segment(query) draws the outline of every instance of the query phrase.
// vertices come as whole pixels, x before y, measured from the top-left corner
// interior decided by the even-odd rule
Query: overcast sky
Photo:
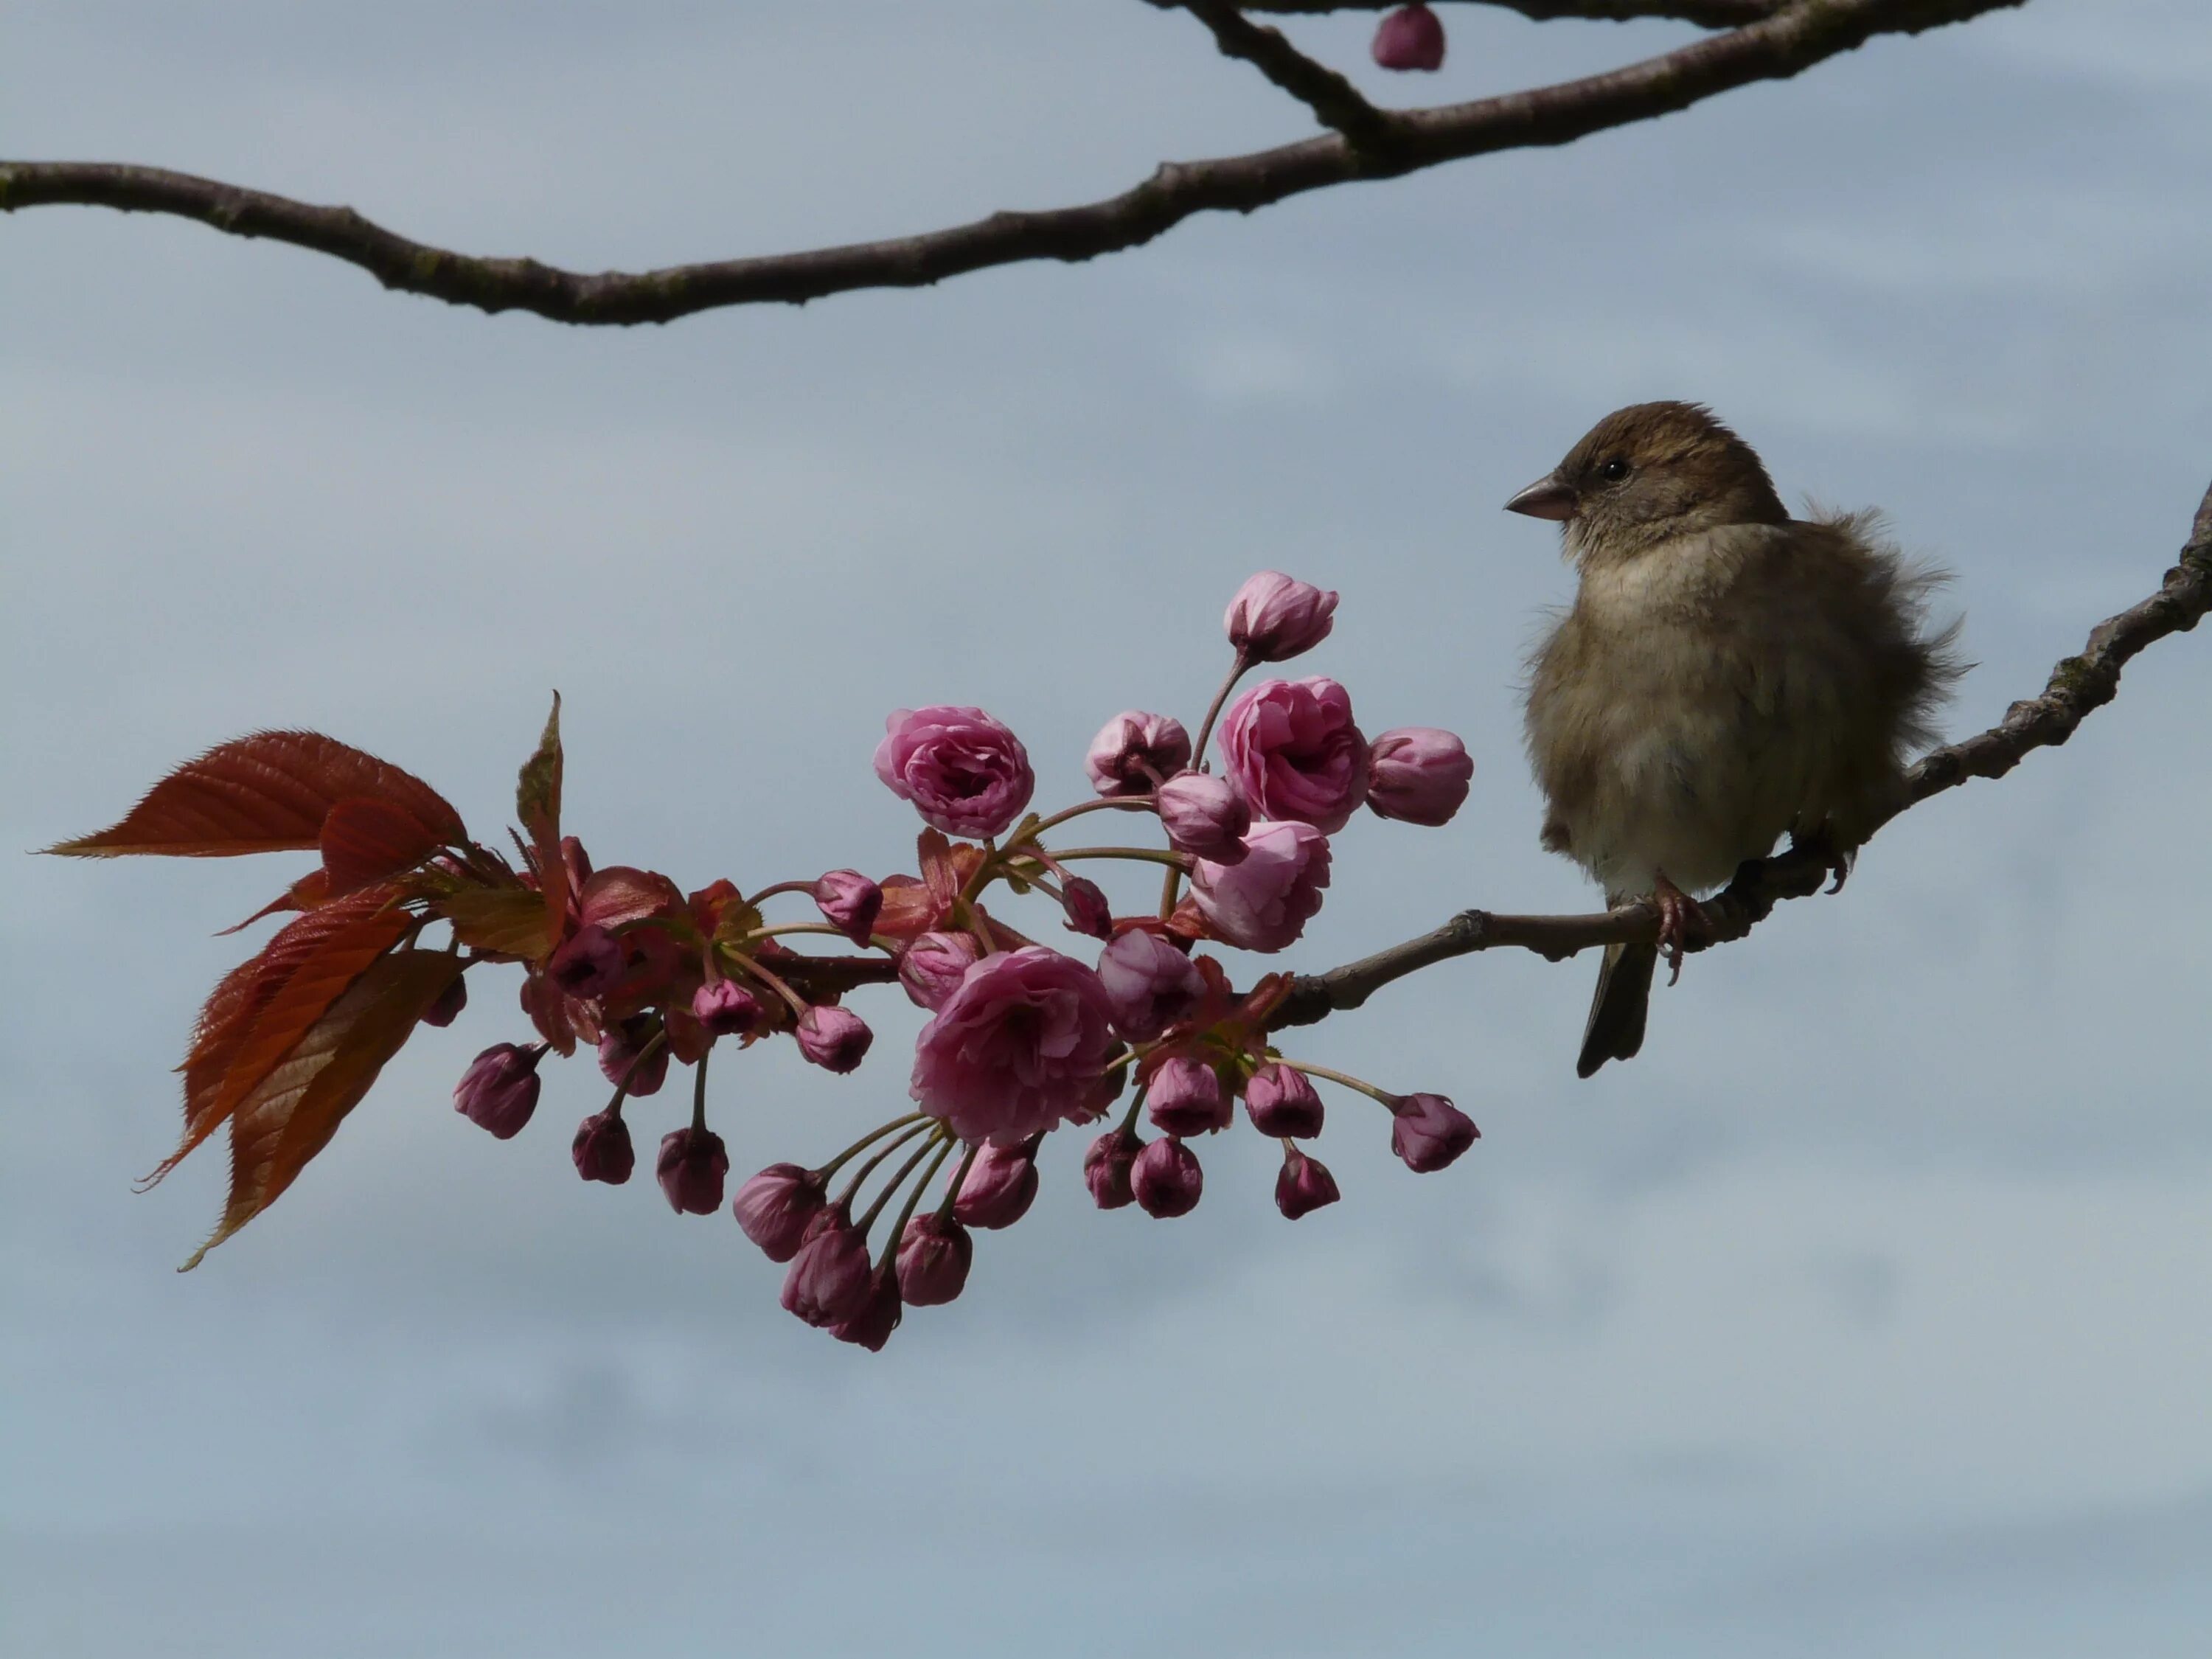
[[[501,1145],[449,1109],[450,1083],[478,1047],[522,1034],[506,983],[488,980],[455,1029],[422,1034],[281,1204],[182,1279],[227,1174],[211,1146],[148,1197],[130,1187],[174,1144],[177,1060],[199,999],[251,942],[210,937],[299,872],[301,859],[91,865],[21,858],[6,890],[8,1156],[0,1161],[0,1648],[40,1656],[1178,1655],[2197,1655],[2212,1617],[2212,1105],[2205,1074],[2211,641],[2159,645],[2069,749],[1919,809],[1882,835],[1843,896],[1797,904],[1657,994],[1644,1054],[1585,1084],[1571,1074],[1592,968],[1503,953],[1443,966],[1298,1039],[1309,1056],[1460,1101],[1486,1138],[1449,1173],[1415,1178],[1390,1158],[1382,1115],[1337,1097],[1322,1146],[1346,1200],[1292,1226],[1273,1211],[1269,1150],[1249,1132],[1207,1145],[1206,1202],[1177,1223],[1091,1210],[1063,1135],[1029,1219],[981,1243],[969,1293],[868,1356],[799,1326],[728,1218],[673,1218],[652,1182],[580,1183],[568,1132],[603,1097],[590,1066],[551,1066],[537,1121]],[[53,208],[0,220],[3,845],[25,850],[108,823],[170,764],[257,726],[317,727],[420,772],[490,835],[555,685],[566,696],[569,820],[596,854],[700,883],[910,867],[913,821],[868,767],[888,708],[975,702],[1012,722],[1038,762],[1041,803],[1073,799],[1091,732],[1129,705],[1196,714],[1222,667],[1221,605],[1248,571],[1274,566],[1343,591],[1336,633],[1310,665],[1348,684],[1364,726],[1448,725],[1478,757],[1474,798],[1447,830],[1357,823],[1297,965],[1323,967],[1474,905],[1584,908],[1578,872],[1538,850],[1514,684],[1538,611],[1570,591],[1548,528],[1497,510],[1609,408],[1660,395],[1708,400],[1762,450],[1786,494],[1887,508],[1905,542],[1953,568],[1973,672],[1948,728],[1978,730],[2169,564],[2212,468],[2212,12],[2194,0],[2038,0],[1620,133],[1188,224],[1139,252],[629,331],[585,331],[387,294],[354,268],[175,221]],[[0,65],[0,155],[143,161],[353,206],[426,240],[596,270],[782,250],[1107,194],[1155,164],[1300,137],[1303,115],[1184,19],[1140,4],[14,3]],[[878,1057],[852,1079],[806,1073],[781,1044],[717,1071],[714,1117],[739,1167],[823,1157],[901,1104],[914,1011],[878,994]],[[1379,76],[1356,16],[1293,30],[1382,98],[1451,100],[1610,66],[1689,35],[1677,27],[1551,26],[1455,7],[1442,75]]]

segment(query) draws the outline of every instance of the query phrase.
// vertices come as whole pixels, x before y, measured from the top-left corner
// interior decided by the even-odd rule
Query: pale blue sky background
[[[212,1147],[149,1197],[129,1188],[173,1142],[176,1058],[204,989],[246,947],[212,938],[301,862],[80,865],[21,858],[8,885],[7,1157],[0,1159],[0,1650],[25,1656],[931,1655],[2197,1655],[2212,1623],[2212,1111],[2204,1071],[2207,641],[2160,646],[2069,750],[1915,812],[1880,839],[1843,898],[1795,905],[1659,995],[1646,1054],[1583,1085],[1571,1072],[1591,969],[1502,954],[1441,968],[1302,1039],[1311,1056],[1458,1098],[1486,1138],[1448,1174],[1411,1177],[1349,1099],[1322,1140],[1346,1201],[1288,1226],[1255,1136],[1208,1146],[1206,1203],[1175,1224],[1091,1210],[1065,1137],[1030,1219],[982,1243],[969,1294],[866,1356],[799,1326],[728,1218],[672,1218],[650,1182],[587,1188],[568,1169],[568,1130],[602,1094],[586,1066],[554,1070],[531,1131],[501,1146],[450,1111],[451,1079],[520,1022],[489,981],[457,1029],[422,1036],[282,1204],[186,1278],[172,1273],[217,1212],[225,1170]],[[1497,509],[1607,409],[1653,395],[1708,399],[1763,450],[1786,492],[1888,508],[1907,542],[1955,568],[1975,671],[1948,725],[1978,729],[2169,563],[2212,467],[2212,13],[2191,0],[2043,0],[1625,132],[1189,225],[1139,253],[627,332],[584,332],[386,295],[356,270],[178,222],[52,209],[2,221],[4,847],[27,849],[108,822],[167,765],[257,725],[318,726],[422,773],[489,830],[556,684],[568,697],[570,819],[600,859],[742,880],[906,863],[913,823],[867,767],[888,708],[975,701],[1014,722],[1060,800],[1100,720],[1132,703],[1195,714],[1219,670],[1221,604],[1249,569],[1275,565],[1344,591],[1338,632],[1310,665],[1349,684],[1365,725],[1450,725],[1478,756],[1475,795],[1447,831],[1355,824],[1299,965],[1321,966],[1427,926],[1458,905],[1579,909],[1591,895],[1536,842],[1512,685],[1538,608],[1567,592],[1548,532]],[[1118,190],[1156,162],[1294,137],[1304,118],[1188,21],[1138,4],[15,4],[0,61],[0,154],[145,160],[357,207],[416,236],[582,266],[641,265],[883,234]],[[718,1075],[716,1118],[740,1166],[824,1154],[897,1105],[911,1011],[878,995],[881,1058],[842,1081],[767,1053]],[[1552,25],[1455,9],[1443,74],[1380,86],[1355,17],[1294,31],[1384,96],[1457,98],[1623,62],[1688,31]]]

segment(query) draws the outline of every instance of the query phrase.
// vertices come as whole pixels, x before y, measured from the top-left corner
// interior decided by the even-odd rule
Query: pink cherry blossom
[[[1230,944],[1257,951],[1278,951],[1297,940],[1305,924],[1319,909],[1331,874],[1328,838],[1309,823],[1263,822],[1256,823],[1244,839],[1247,857],[1231,866],[1200,860],[1193,872],[1191,890],[1194,902],[1217,934]]]
[[[1092,741],[1085,758],[1085,769],[1098,795],[1109,797],[1149,793],[1158,781],[1188,766],[1192,756],[1191,738],[1182,723],[1170,717],[1130,709],[1110,720]]]
[[[1450,732],[1425,727],[1405,727],[1384,732],[1370,743],[1367,805],[1377,816],[1433,827],[1447,823],[1468,798],[1474,764],[1461,739]]]
[[[887,787],[915,805],[923,821],[949,835],[978,837],[997,835],[1012,824],[1030,801],[1036,781],[1025,750],[1010,729],[981,709],[942,704],[917,710],[896,710],[886,720],[887,734],[875,752],[874,769]]]
[[[1196,1006],[1205,990],[1205,981],[1190,957],[1158,935],[1139,928],[1118,934],[1101,953],[1097,971],[1108,999],[1111,1018],[1118,1033],[1132,1042],[1149,1042]]]
[[[1154,805],[1171,844],[1179,850],[1224,863],[1233,863],[1244,855],[1241,838],[1249,830],[1253,814],[1242,790],[1231,780],[1197,771],[1186,771],[1165,781],[1156,793]]]
[[[1110,1003],[1096,972],[1059,952],[1033,945],[986,957],[974,965],[919,1036],[909,1093],[926,1112],[941,1118],[964,1140],[1010,1146],[1064,1121],[1085,1116],[1113,1046]]]
[[[1340,684],[1322,676],[1297,681],[1269,680],[1255,686],[1233,702],[1221,721],[1220,741],[1227,772],[1240,786],[1255,811],[1268,819],[1308,822],[1328,834],[1340,830],[1365,797],[1368,786],[1368,745],[1354,723],[1349,695]]]
[[[1262,571],[1248,579],[1232,599],[1224,619],[1226,635],[1249,661],[1255,664],[1286,659],[1310,649],[1329,634],[1339,596],[1273,571]]]

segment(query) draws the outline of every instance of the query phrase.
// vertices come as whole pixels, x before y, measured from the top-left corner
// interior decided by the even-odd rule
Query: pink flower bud
[[[949,835],[978,837],[997,835],[1012,824],[1030,799],[1036,781],[1024,746],[1006,726],[980,709],[955,706],[934,706],[920,710],[896,710],[886,720],[887,734],[875,752],[874,765],[879,777],[895,793],[914,804],[925,822]]]
[[[1012,1148],[987,1144],[981,1147],[962,1184],[954,1207],[954,1218],[969,1226],[993,1231],[1012,1225],[1025,1214],[1037,1194],[1040,1182],[1033,1156],[1042,1137],[1036,1135]]]
[[[576,1170],[582,1179],[623,1185],[633,1173],[635,1158],[630,1133],[618,1109],[611,1109],[582,1120],[572,1142],[572,1156]]]
[[[817,1173],[790,1163],[777,1163],[760,1171],[741,1185],[732,1203],[733,1214],[744,1235],[774,1262],[788,1262],[797,1254],[811,1223],[823,1210],[826,1201],[823,1180]]]
[[[1469,1148],[1480,1133],[1474,1123],[1447,1098],[1436,1094],[1420,1093],[1393,1098],[1389,1103],[1393,1113],[1392,1149],[1416,1173],[1433,1172],[1447,1166]]]
[[[872,1288],[870,1255],[865,1240],[842,1206],[829,1206],[816,1215],[791,1261],[781,1294],[781,1307],[814,1327],[831,1327],[858,1316],[867,1305]]]
[[[924,1111],[942,1119],[965,1141],[1009,1144],[1088,1113],[1091,1096],[1113,1050],[1109,1004],[1099,978],[1090,968],[1044,947],[1033,945],[988,956],[975,964],[918,1036],[909,1092]]]
[[[720,1209],[730,1161],[722,1139],[713,1132],[686,1127],[665,1134],[660,1144],[656,1169],[657,1178],[672,1209],[680,1213],[710,1214]]]
[[[1071,877],[1063,884],[1062,892],[1068,930],[1098,939],[1110,939],[1112,933],[1112,921],[1109,900],[1097,884],[1083,877]]]
[[[1427,5],[1417,3],[1402,6],[1382,18],[1372,40],[1371,52],[1374,61],[1384,69],[1398,71],[1434,71],[1444,62],[1446,45],[1443,24]]]
[[[1246,1109],[1255,1128],[1267,1136],[1310,1139],[1321,1133],[1324,1115],[1323,1103],[1308,1076],[1289,1066],[1273,1062],[1260,1066],[1247,1082],[1245,1094]]]
[[[527,1124],[538,1101],[541,1082],[536,1069],[546,1049],[540,1044],[526,1048],[501,1042],[483,1050],[466,1069],[453,1094],[455,1109],[501,1139],[512,1138]]]
[[[1115,1028],[1130,1042],[1148,1042],[1195,1008],[1205,992],[1205,981],[1190,957],[1156,933],[1133,928],[1115,937],[1102,953],[1097,968]]]
[[[884,901],[882,887],[857,871],[845,869],[827,872],[816,882],[811,894],[824,917],[857,945],[866,948]]]
[[[1085,760],[1085,770],[1099,796],[1114,797],[1151,793],[1157,782],[1188,765],[1192,754],[1190,736],[1179,720],[1132,709],[1110,720],[1092,741]]]
[[[658,1023],[650,1015],[638,1015],[608,1028],[598,1045],[599,1065],[608,1081],[633,1097],[649,1097],[663,1087],[669,1062],[669,1047],[665,1041],[660,1042],[641,1060],[640,1056],[659,1034]]]
[[[836,1073],[848,1073],[859,1067],[872,1042],[873,1033],[860,1016],[841,1006],[826,1005],[809,1007],[798,1020],[795,1036],[803,1055],[812,1063]]]
[[[691,1012],[708,1031],[716,1036],[744,1036],[758,1027],[763,1011],[759,1000],[750,991],[726,978],[703,982],[692,998]]]
[[[1348,694],[1340,684],[1322,676],[1298,681],[1267,680],[1250,689],[1231,703],[1221,721],[1220,743],[1226,769],[1261,817],[1305,822],[1331,834],[1342,828],[1365,797],[1368,786],[1368,746],[1355,723]]]
[[[1329,634],[1339,596],[1335,592],[1326,592],[1274,571],[1262,571],[1248,579],[1233,598],[1224,618],[1229,641],[1253,664],[1284,660],[1312,648]]]
[[[1125,1206],[1133,1201],[1132,1168],[1145,1145],[1131,1132],[1118,1128],[1099,1134],[1086,1151],[1083,1165],[1084,1180],[1098,1209],[1111,1210]]]
[[[546,965],[546,975],[568,996],[582,1000],[599,996],[620,981],[626,962],[621,943],[605,928],[586,924],[568,937],[552,954]]]
[[[465,975],[456,975],[447,988],[420,1017],[422,1024],[438,1028],[449,1027],[466,1006],[467,993]]]
[[[1436,728],[1412,727],[1389,730],[1374,739],[1370,748],[1368,805],[1377,816],[1433,827],[1447,823],[1468,798],[1474,764],[1461,739],[1453,733]]]
[[[1131,1184],[1135,1202],[1155,1218],[1173,1218],[1188,1213],[1196,1206],[1202,1194],[1203,1176],[1198,1160],[1179,1139],[1166,1138],[1154,1140],[1141,1149],[1131,1170]]]
[[[1245,855],[1242,840],[1252,823],[1252,809],[1235,781],[1196,771],[1186,771],[1169,779],[1156,793],[1155,806],[1169,839],[1178,850],[1225,864],[1235,864]]]
[[[900,981],[910,1000],[921,1007],[933,1012],[941,1007],[958,988],[969,968],[980,959],[981,950],[972,936],[964,933],[931,932],[921,934],[899,955],[898,968]]]
[[[1297,1150],[1289,1151],[1276,1182],[1275,1200],[1279,1211],[1286,1218],[1296,1220],[1314,1210],[1338,1201],[1341,1194],[1333,1176],[1324,1164]]]
[[[942,1305],[958,1297],[969,1273],[973,1254],[972,1234],[956,1219],[942,1218],[933,1212],[915,1215],[908,1223],[896,1254],[897,1282],[906,1303],[915,1306]]]
[[[1244,838],[1247,857],[1231,866],[1200,860],[1191,878],[1192,900],[1217,935],[1234,945],[1259,951],[1280,951],[1298,939],[1306,922],[1320,909],[1331,872],[1328,842],[1320,831],[1304,823],[1261,821]]]
[[[836,1340],[860,1346],[872,1352],[880,1352],[902,1318],[903,1304],[896,1273],[888,1268],[878,1268],[869,1279],[867,1297],[856,1313],[828,1327]]]
[[[1202,1061],[1177,1054],[1164,1061],[1152,1076],[1146,1097],[1147,1116],[1164,1134],[1188,1137],[1226,1127],[1231,1118],[1231,1103],[1214,1068]]]

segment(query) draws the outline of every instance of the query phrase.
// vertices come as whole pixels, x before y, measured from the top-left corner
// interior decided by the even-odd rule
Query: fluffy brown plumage
[[[1527,746],[1547,805],[1542,844],[1576,860],[1601,884],[1610,905],[1655,895],[1667,922],[1662,945],[1612,946],[1606,953],[1577,1066],[1579,1076],[1638,1052],[1659,950],[1678,954],[1695,893],[1723,884],[1744,860],[1766,855],[1784,833],[1824,847],[1841,868],[1893,805],[1906,756],[1934,740],[1933,717],[1961,670],[1950,652],[1957,625],[1930,632],[1926,605],[1941,574],[1906,562],[1871,512],[1791,519],[1754,451],[1700,406],[1665,401],[1628,407],[1605,417],[1548,476],[1512,498],[1510,509],[1562,521],[1565,550],[1581,576],[1577,595],[1534,654],[1526,718]]]

